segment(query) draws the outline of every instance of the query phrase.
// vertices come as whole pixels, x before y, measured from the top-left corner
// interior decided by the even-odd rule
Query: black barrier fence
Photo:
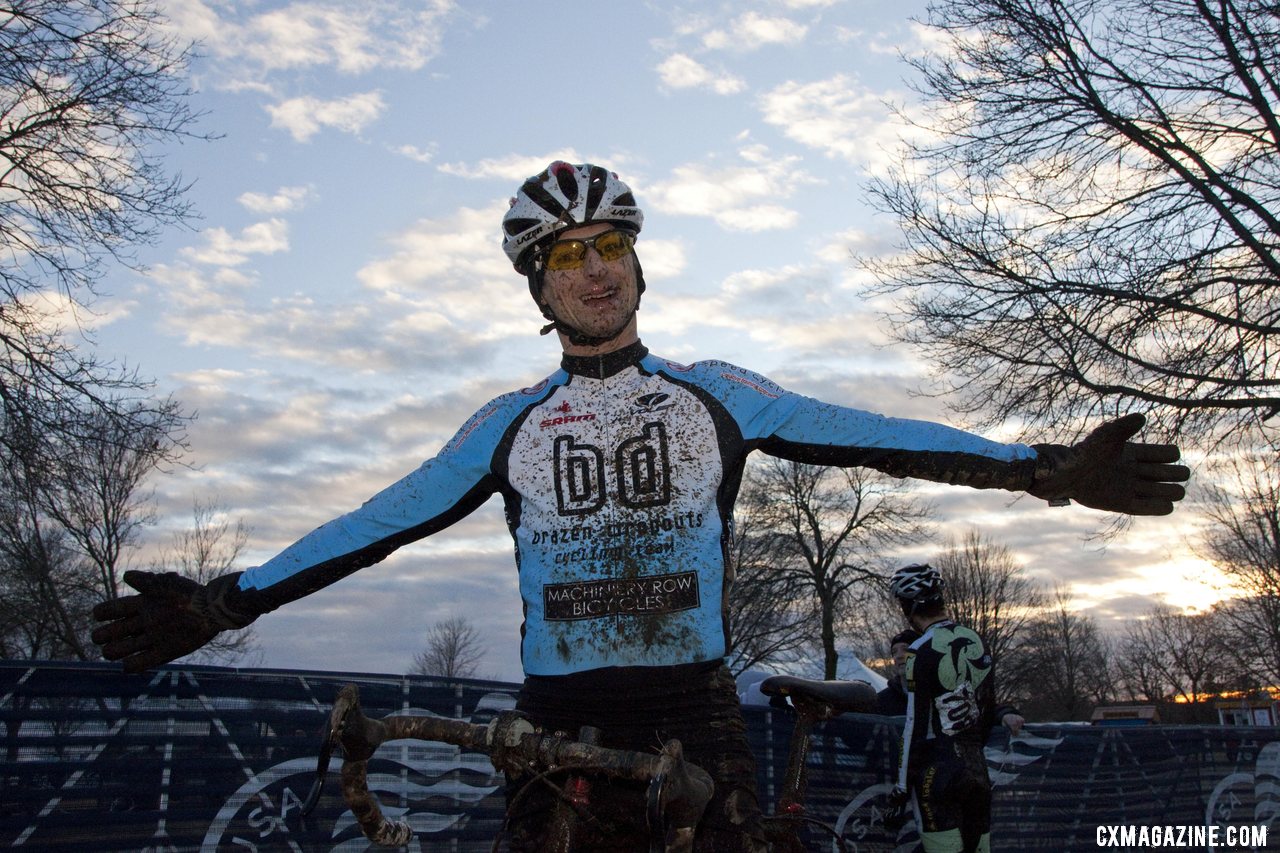
[[[369,848],[339,796],[335,758],[325,796],[304,820],[300,809],[313,781],[320,732],[338,688],[355,681],[369,716],[414,712],[484,722],[515,703],[513,684],[337,673],[186,667],[127,677],[110,665],[0,663],[0,720],[4,725],[3,792],[0,796],[0,845],[46,851],[363,851]],[[1029,736],[1012,741],[999,729],[986,750],[995,788],[993,848],[998,851],[1061,851],[1171,847],[1207,850],[1211,830],[1221,849],[1278,849],[1280,842],[1267,831],[1280,816],[1280,732],[1273,728],[1166,726],[1100,729],[1077,725],[1034,725]],[[379,793],[388,815],[406,818],[416,831],[410,851],[489,851],[505,812],[500,778],[483,756],[436,743],[398,742],[385,745],[370,764],[370,787]],[[856,715],[820,725],[810,756],[809,814],[835,827],[853,850],[910,853],[919,847],[913,826],[888,834],[880,812],[890,785],[900,719]],[[793,720],[788,709],[746,707],[751,740],[759,765],[761,796],[771,805],[784,770]],[[811,849],[832,850],[832,842],[814,834]]]

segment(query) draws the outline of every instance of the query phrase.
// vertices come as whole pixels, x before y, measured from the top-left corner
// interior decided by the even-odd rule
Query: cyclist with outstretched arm
[[[130,672],[154,667],[194,651],[213,637],[381,560],[398,547],[442,530],[499,493],[514,542],[525,616],[520,647],[526,677],[517,704],[540,726],[573,732],[586,723],[602,728],[607,746],[648,750],[669,737],[683,741],[686,757],[711,772],[717,790],[699,832],[698,850],[762,850],[752,760],[732,678],[723,662],[729,643],[725,613],[729,522],[746,458],[754,450],[806,463],[869,467],[899,477],[1015,491],[1129,514],[1167,514],[1184,494],[1177,447],[1128,442],[1144,423],[1139,414],[1108,422],[1076,446],[1002,444],[934,423],[890,418],[793,394],[752,371],[716,360],[682,364],[651,354],[639,340],[636,314],[645,283],[634,246],[644,220],[631,191],[615,174],[597,166],[556,162],[521,186],[503,220],[503,247],[563,347],[561,366],[543,381],[492,400],[474,414],[436,456],[353,511],[320,527],[260,566],[200,585],[175,573],[125,573],[138,594],[99,605],[94,641]],[[622,793],[609,843],[622,850],[643,842],[643,810]],[[541,802],[530,796],[534,813],[516,827],[526,849],[537,849]],[[639,822],[639,840],[624,826]]]

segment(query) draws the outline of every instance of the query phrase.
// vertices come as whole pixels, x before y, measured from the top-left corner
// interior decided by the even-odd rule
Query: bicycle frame
[[[343,795],[367,839],[381,846],[405,846],[413,831],[404,821],[389,821],[383,816],[379,802],[367,787],[367,764],[380,744],[390,740],[409,739],[444,742],[487,754],[496,770],[515,773],[565,769],[649,783],[650,826],[664,826],[662,838],[655,836],[653,849],[659,853],[691,853],[695,829],[714,788],[710,777],[704,770],[684,760],[680,741],[669,740],[658,755],[611,749],[559,735],[541,734],[519,712],[503,712],[489,725],[432,717],[389,716],[375,721],[362,714],[357,686],[349,683],[340,690],[322,741],[317,762],[317,778],[301,812],[307,815],[318,803],[333,747],[341,747],[344,758],[341,774]],[[575,822],[571,804],[556,819],[561,832],[552,849],[572,851]]]
[[[679,740],[668,741],[658,755],[599,747],[600,730],[585,726],[578,739],[541,733],[519,712],[502,712],[488,725],[434,717],[392,715],[378,720],[369,719],[361,711],[357,686],[349,684],[339,690],[317,760],[317,778],[302,809],[305,816],[317,805],[333,747],[341,747],[345,759],[341,772],[343,796],[366,837],[377,845],[397,847],[407,844],[413,833],[407,822],[386,820],[377,799],[367,788],[367,764],[380,744],[390,740],[411,739],[449,743],[488,755],[495,769],[510,773],[544,775],[552,771],[573,770],[562,786],[549,830],[550,851],[572,853],[577,842],[579,812],[589,804],[591,774],[649,782],[648,825],[665,829],[653,837],[653,853],[690,853],[696,828],[714,788],[707,772],[684,760]],[[788,698],[797,713],[781,794],[774,815],[763,819],[773,853],[803,853],[800,828],[809,824],[830,833],[840,851],[848,848],[832,828],[806,814],[803,804],[807,786],[806,762],[814,725],[849,711],[864,711],[873,706],[876,691],[864,682],[818,681],[775,675],[759,685],[764,694]]]
[[[781,792],[773,815],[765,818],[766,833],[774,853],[802,853],[807,849],[801,841],[799,831],[802,826],[808,825],[830,833],[839,851],[847,850],[845,843],[832,828],[806,814],[804,803],[807,786],[807,761],[813,728],[818,722],[827,721],[847,712],[867,711],[874,706],[876,692],[869,684],[859,681],[819,681],[787,676],[772,676],[760,683],[760,690],[767,695],[788,698],[796,713],[796,722],[790,742],[787,768],[784,774]]]

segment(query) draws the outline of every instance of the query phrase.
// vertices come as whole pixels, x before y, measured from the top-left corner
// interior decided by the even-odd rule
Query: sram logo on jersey
[[[697,608],[700,602],[698,582],[695,572],[555,584],[543,586],[544,616],[547,621],[566,621],[620,615],[649,615],[666,614]]]
[[[565,401],[552,410],[560,414],[540,420],[540,428],[547,429],[571,423],[593,421],[597,418],[594,413],[578,414],[573,414],[571,406]]]

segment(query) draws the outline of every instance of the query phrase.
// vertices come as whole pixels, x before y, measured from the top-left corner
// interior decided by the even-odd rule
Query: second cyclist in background
[[[996,721],[1004,722],[1015,735],[1024,721],[1013,707],[996,707],[994,661],[981,636],[950,618],[946,605],[943,578],[934,567],[925,564],[905,566],[894,573],[889,585],[916,637],[908,647],[904,669],[906,708],[897,780],[891,801],[898,810],[913,801],[925,853],[990,853],[992,790],[983,749]]]

